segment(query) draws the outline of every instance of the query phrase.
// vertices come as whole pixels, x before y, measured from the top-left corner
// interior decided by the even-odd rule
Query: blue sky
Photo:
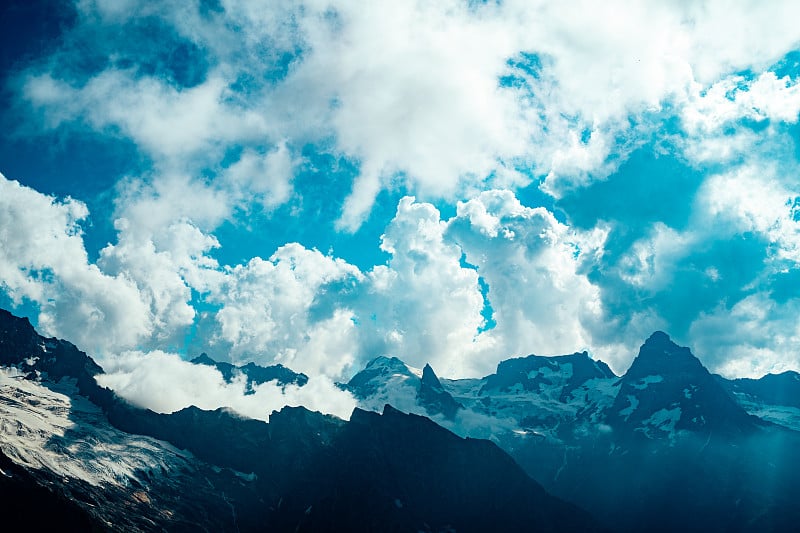
[[[234,361],[278,362],[313,375],[343,380],[377,355],[395,355],[419,367],[429,362],[445,377],[484,375],[502,359],[528,353],[555,354],[587,349],[622,373],[650,332],[661,328],[694,351],[712,370],[736,377],[800,368],[800,165],[800,36],[798,7],[789,1],[754,7],[744,2],[648,3],[456,2],[375,4],[329,1],[312,2],[83,0],[3,3],[0,42],[0,303],[30,317],[46,333],[69,339],[110,365],[120,357],[209,354]]]

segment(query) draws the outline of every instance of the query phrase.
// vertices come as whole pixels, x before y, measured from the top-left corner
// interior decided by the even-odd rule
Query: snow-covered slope
[[[77,393],[75,386],[67,380],[47,386],[41,383],[26,379],[14,369],[0,368],[0,450],[18,464],[35,469],[43,469],[63,478],[77,479],[95,486],[107,484],[128,487],[135,483],[145,487],[151,475],[170,475],[177,471],[193,468],[193,459],[188,455],[163,442],[146,437],[124,433],[111,426],[99,408]]]
[[[446,425],[456,417],[459,409],[463,407],[443,388],[442,384],[431,367],[427,365],[421,370],[407,365],[396,357],[378,357],[368,363],[364,369],[353,377],[344,387],[360,400],[360,408],[380,412],[387,403],[405,412],[431,416]]]
[[[730,380],[715,376],[720,383],[747,412],[764,420],[795,430],[800,432],[800,373],[788,371],[778,374],[768,374],[758,379],[736,379]]]
[[[584,352],[568,355],[547,357],[533,355],[501,362],[498,366],[496,373],[477,380],[442,380],[443,386],[452,394],[454,398],[474,413],[512,423],[511,432],[518,436],[537,436],[558,439],[562,432],[588,431],[602,422],[601,415],[615,397],[618,379],[604,363],[593,360]]]

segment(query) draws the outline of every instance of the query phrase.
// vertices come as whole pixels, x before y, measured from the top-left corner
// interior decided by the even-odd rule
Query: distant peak
[[[659,344],[672,343],[672,341],[668,334],[662,331],[658,330],[651,334],[651,336],[646,340],[645,344]]]
[[[197,357],[189,361],[194,364],[207,365],[212,366],[216,365],[216,361],[209,357],[207,353],[203,352]]]
[[[426,364],[424,368],[423,368],[421,380],[422,384],[432,387],[436,390],[442,390],[441,384],[437,376],[432,368],[429,364]]]
[[[684,373],[693,374],[708,374],[707,370],[689,348],[677,345],[664,331],[655,331],[640,348],[639,352],[625,376],[629,379],[633,378],[638,379],[650,375],[672,375]]]
[[[679,346],[664,331],[656,331],[649,337],[641,347],[639,355],[675,358],[675,357],[682,358],[688,357],[694,359],[695,357],[688,347]]]
[[[405,373],[410,372],[409,368],[403,361],[396,357],[379,356],[366,364],[365,370],[378,370],[387,369],[393,372]]]

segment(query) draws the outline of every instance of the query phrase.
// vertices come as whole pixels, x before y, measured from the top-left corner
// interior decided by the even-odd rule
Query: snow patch
[[[676,406],[670,409],[661,409],[655,412],[647,419],[642,422],[643,425],[641,429],[647,436],[653,436],[653,430],[657,430],[666,433],[673,439],[675,435],[675,427],[681,416],[681,408]]]
[[[627,396],[629,402],[629,406],[619,411],[619,415],[624,416],[626,421],[627,421],[631,414],[635,411],[639,404],[639,401],[637,397],[633,395],[627,395]]]
[[[637,382],[633,384],[633,387],[639,390],[643,390],[647,388],[647,386],[651,384],[663,382],[663,376],[659,375],[649,375],[642,378],[637,381]]]

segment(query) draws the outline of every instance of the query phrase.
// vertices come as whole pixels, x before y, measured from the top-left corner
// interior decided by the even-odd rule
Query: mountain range
[[[437,380],[447,398],[430,404],[420,393],[424,387],[421,373],[396,359],[377,358],[346,385],[368,409],[387,399],[434,420],[462,436],[477,436],[492,439],[550,492],[589,511],[612,531],[795,531],[800,517],[794,498],[800,491],[800,476],[795,465],[800,463],[800,376],[792,371],[755,380],[729,380],[710,373],[688,348],[676,345],[664,332],[656,332],[647,339],[625,375],[616,376],[604,362],[592,360],[586,352],[559,356],[529,356],[501,361],[495,373],[479,379]],[[459,406],[454,414],[444,415],[441,404]]]
[[[795,498],[800,490],[800,375],[792,372],[755,379],[728,380],[710,373],[688,348],[678,346],[662,331],[647,338],[626,374],[620,376],[585,352],[559,356],[528,356],[501,361],[495,373],[478,379],[440,379],[430,365],[417,370],[395,357],[379,357],[341,386],[360,402],[348,421],[293,406],[271,414],[269,422],[247,419],[227,409],[207,411],[192,407],[165,415],[136,406],[96,383],[102,368],[70,342],[39,336],[29,322],[0,309],[0,496],[24,526],[63,526],[75,530],[194,531],[793,531],[800,520]],[[216,368],[227,382],[246,377],[246,393],[263,382],[304,387],[309,378],[282,366],[234,365],[201,355],[190,362]]]
[[[381,414],[356,408],[348,422],[298,407],[273,412],[268,423],[244,418],[226,409],[207,411],[192,407],[164,415],[134,406],[95,382],[102,369],[89,357],[67,341],[39,336],[28,321],[0,310],[0,499],[3,503],[5,525],[29,530],[56,527],[72,530],[127,531],[549,531],[601,530],[590,514],[549,494],[491,441],[459,437],[426,418],[385,406]],[[280,379],[298,382],[298,376],[274,369]],[[251,379],[260,379],[261,371],[249,366]],[[212,364],[205,357],[196,364]]]

